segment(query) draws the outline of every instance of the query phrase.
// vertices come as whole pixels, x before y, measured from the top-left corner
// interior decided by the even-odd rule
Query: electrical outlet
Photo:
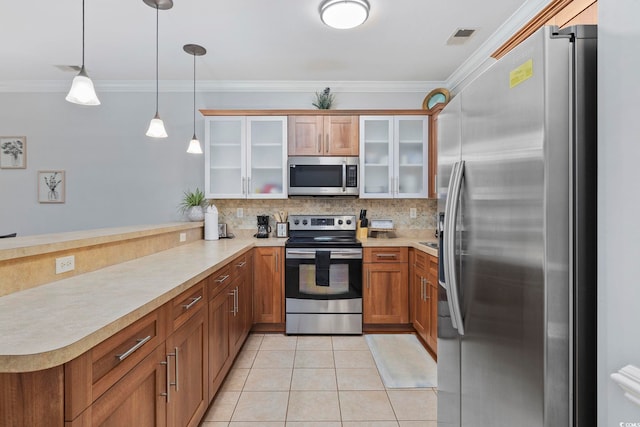
[[[56,258],[56,274],[59,274],[71,271],[75,269],[75,256],[71,255],[64,257]]]
[[[185,232],[181,232],[179,235],[179,242],[185,242],[186,240],[186,234]]]
[[[410,208],[410,218],[417,218],[417,209],[415,208]]]
[[[237,208],[237,214],[236,212],[237,218],[242,218],[244,216],[243,209],[244,208]]]

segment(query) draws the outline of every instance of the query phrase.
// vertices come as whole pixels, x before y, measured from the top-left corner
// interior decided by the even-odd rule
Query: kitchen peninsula
[[[241,289],[251,289],[253,278],[250,268],[243,273],[242,269],[251,262],[252,248],[259,246],[283,246],[284,239],[262,239],[244,238],[202,241],[202,223],[176,223],[159,226],[134,227],[18,238],[3,242],[0,247],[0,268],[3,272],[0,312],[0,409],[9,425],[91,425],[110,414],[126,417],[128,398],[139,398],[148,405],[146,412],[153,421],[163,419],[170,425],[196,425],[231,365],[251,326],[250,308]],[[76,269],[85,273],[70,277],[72,272],[59,275],[66,278],[48,283],[21,287],[7,281],[4,271],[38,264],[40,259],[48,259],[49,269],[54,269],[54,257],[76,253]],[[180,368],[180,379],[189,385],[190,373],[203,379],[194,401],[183,402],[180,391],[174,390],[176,361],[186,366]],[[433,250],[408,239],[369,239],[363,245],[405,245],[436,254]],[[224,360],[220,360],[220,343],[214,339],[220,332],[233,334],[237,342],[222,347]],[[241,332],[233,332],[235,318],[244,316],[243,311],[249,314]],[[118,263],[105,266],[104,255],[121,253]],[[188,363],[198,359],[202,364],[190,372]],[[128,251],[145,255],[138,257],[121,255]],[[220,368],[213,376],[212,366]],[[33,279],[23,274],[24,282]],[[221,331],[222,323],[230,328]]]

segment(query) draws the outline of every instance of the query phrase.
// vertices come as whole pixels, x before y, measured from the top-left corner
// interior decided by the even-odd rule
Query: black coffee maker
[[[258,238],[268,238],[271,231],[271,227],[269,225],[269,215],[257,215],[257,223],[258,231],[254,236]]]

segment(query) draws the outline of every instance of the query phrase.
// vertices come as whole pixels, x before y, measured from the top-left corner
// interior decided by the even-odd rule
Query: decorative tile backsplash
[[[256,230],[256,215],[270,215],[272,228],[275,228],[274,214],[280,211],[287,211],[289,215],[300,214],[350,214],[358,216],[361,209],[367,209],[367,219],[392,219],[395,227],[397,236],[408,237],[412,236],[423,237],[432,237],[436,226],[437,200],[423,199],[372,199],[308,198],[293,198],[282,200],[228,200],[216,199],[212,201],[219,211],[219,222],[227,224],[228,231],[240,235],[246,235],[249,231],[253,234]],[[416,208],[417,218],[410,218],[410,208]],[[243,208],[243,218],[237,218],[237,208]]]

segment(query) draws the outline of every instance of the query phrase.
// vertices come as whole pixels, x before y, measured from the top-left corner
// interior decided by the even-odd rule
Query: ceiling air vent
[[[458,28],[453,34],[447,41],[446,45],[459,45],[464,43],[470,39],[474,33],[475,33],[476,29],[464,28]]]

